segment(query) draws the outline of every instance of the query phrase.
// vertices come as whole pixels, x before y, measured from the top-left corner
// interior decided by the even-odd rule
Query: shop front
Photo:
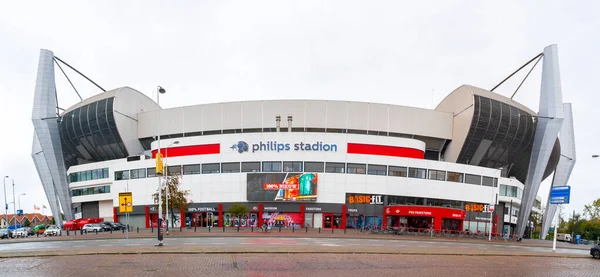
[[[355,194],[346,194],[346,210],[347,215],[345,227],[351,229],[358,229],[379,227],[383,226],[383,222],[384,202],[383,203],[384,195]]]
[[[389,227],[401,229],[408,231],[412,231],[416,232],[428,230],[432,228],[439,232],[460,232],[465,218],[465,211],[457,209],[441,207],[427,206],[420,206],[398,205],[396,206],[385,206],[384,219],[383,218],[384,228],[389,226]]]
[[[209,206],[188,207],[186,211],[185,218],[185,227],[218,227],[219,223],[219,218],[218,207],[217,205],[211,206],[213,205]]]
[[[345,225],[345,216],[344,209],[345,205],[339,204],[316,204],[303,204],[304,212],[304,227],[312,228],[335,229],[343,229]]]

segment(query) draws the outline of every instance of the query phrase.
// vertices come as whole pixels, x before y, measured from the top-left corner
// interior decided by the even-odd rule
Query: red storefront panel
[[[167,149],[161,147],[161,154],[165,157],[191,156],[193,155],[220,154],[220,144],[216,144],[195,145],[189,146],[171,147]],[[158,150],[152,150],[152,156],[154,159]]]
[[[417,149],[405,147],[392,146],[382,145],[364,144],[354,143],[347,143],[347,153],[351,154],[355,154],[378,155],[383,156],[404,157],[409,158],[424,159],[424,151]]]
[[[466,215],[465,211],[456,209],[439,207],[425,206],[386,206],[384,209],[384,215],[383,224],[385,225],[387,221],[387,216],[415,217],[428,217],[434,219],[434,224],[433,228],[438,231],[440,231],[442,226],[442,219],[451,219],[460,220],[460,222],[464,221]]]

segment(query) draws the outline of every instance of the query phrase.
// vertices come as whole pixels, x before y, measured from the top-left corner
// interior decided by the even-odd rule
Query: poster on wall
[[[274,212],[265,212],[262,216],[263,222],[270,227],[296,228],[300,228],[300,223],[301,225],[302,219],[300,213],[296,213]]]
[[[292,202],[297,201],[317,201],[318,173],[247,173],[247,201],[288,201]]]

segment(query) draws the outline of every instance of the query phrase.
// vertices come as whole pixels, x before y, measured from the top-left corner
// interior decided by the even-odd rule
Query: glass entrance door
[[[332,228],[333,226],[333,218],[334,220],[333,214],[323,214],[323,228],[327,228],[325,229]]]

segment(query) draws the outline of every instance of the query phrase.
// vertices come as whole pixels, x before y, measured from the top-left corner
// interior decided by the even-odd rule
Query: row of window
[[[72,196],[80,196],[98,194],[106,193],[110,193],[110,186],[108,185],[106,186],[101,186],[85,188],[77,189],[73,189],[71,192]]]
[[[523,190],[515,186],[510,186],[501,184],[500,187],[499,195],[502,196],[512,197],[520,199],[522,199],[523,191]]]
[[[69,177],[69,182],[89,181],[90,180],[102,179],[109,178],[109,173],[108,168],[103,168],[101,169],[97,169],[79,172],[70,173],[68,177]]]
[[[445,181],[497,187],[497,178],[463,173],[431,169],[418,168],[369,164],[327,162],[273,161],[267,162],[244,162],[214,163],[179,165],[168,166],[166,171],[168,175],[182,175],[247,172],[314,172],[360,174],[404,177]],[[115,180],[122,180],[155,177],[155,168],[142,168],[115,172]]]

